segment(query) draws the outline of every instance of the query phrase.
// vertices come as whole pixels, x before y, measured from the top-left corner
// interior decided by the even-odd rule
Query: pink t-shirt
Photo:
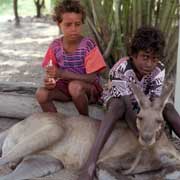
[[[67,53],[63,48],[63,44],[62,41],[63,37],[54,40],[50,45],[44,58],[42,65],[44,67],[48,64],[50,59],[52,60],[53,64],[54,64],[63,69],[65,69],[72,72],[82,74],[87,74],[100,71],[106,67],[106,64],[102,55],[98,47],[94,41],[90,38],[88,37],[84,37],[75,51],[71,53]]]

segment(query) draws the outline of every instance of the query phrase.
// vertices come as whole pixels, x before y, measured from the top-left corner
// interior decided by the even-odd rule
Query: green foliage
[[[110,0],[85,0],[82,2],[86,5],[88,13],[87,21],[94,36],[100,47],[109,66],[111,66],[121,57],[129,54],[129,50],[132,36],[133,36],[136,29],[143,25],[152,25],[157,27],[163,31],[165,35],[167,44],[166,53],[166,57],[164,61],[167,69],[167,76],[175,70],[177,56],[178,36],[178,27],[179,5],[178,0]]]
[[[12,14],[11,11],[12,13],[13,4],[12,0],[0,0],[0,15],[4,15],[5,13],[8,14],[6,13],[11,14]]]
[[[57,2],[62,1],[64,0],[50,0],[51,5],[51,9],[55,6]]]
[[[21,16],[35,16],[36,14],[36,8],[34,2],[34,0],[18,0],[18,14]],[[13,10],[13,0],[0,0],[0,15],[5,15],[12,16],[14,15]],[[43,14],[47,14],[51,12],[51,5],[53,8],[53,6],[52,2],[57,0],[45,0],[45,8],[43,10]]]

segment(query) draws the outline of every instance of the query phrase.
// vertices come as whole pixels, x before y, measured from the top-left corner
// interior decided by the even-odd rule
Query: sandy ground
[[[0,21],[0,82],[20,83],[33,85],[38,86],[42,83],[43,75],[43,70],[41,66],[41,63],[49,44],[54,38],[58,36],[59,32],[58,28],[55,24],[50,18],[46,17],[40,19],[28,17],[21,19],[21,23],[20,27],[15,27],[14,21]],[[1,129],[6,128],[5,124],[10,125],[12,124],[6,119],[4,122],[1,117],[0,127]]]
[[[27,17],[21,20],[21,25],[19,28],[15,27],[13,21],[3,22],[0,23],[0,65],[0,81],[16,82],[32,84],[37,86],[41,83],[43,75],[43,71],[41,67],[41,62],[50,42],[57,36],[59,31],[57,27],[51,20],[43,18],[44,19],[39,19]]]

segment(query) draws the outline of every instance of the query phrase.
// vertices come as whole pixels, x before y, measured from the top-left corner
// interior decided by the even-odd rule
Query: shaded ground
[[[41,65],[42,59],[46,51],[49,44],[58,34],[58,29],[56,25],[52,23],[52,21],[46,18],[40,19],[26,17],[21,20],[21,26],[18,28],[14,26],[14,22],[11,21],[7,22],[1,22],[0,25],[0,65],[1,63],[0,70],[0,81],[4,81],[19,82],[37,85],[39,85],[42,79],[43,69],[42,71]]]

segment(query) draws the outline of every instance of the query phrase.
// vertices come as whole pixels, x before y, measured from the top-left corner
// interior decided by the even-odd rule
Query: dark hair
[[[54,21],[58,22],[58,23],[62,22],[62,15],[67,12],[71,12],[78,13],[82,14],[82,22],[84,23],[86,15],[84,8],[80,3],[79,1],[75,0],[65,0],[61,2],[59,0],[54,8],[53,16],[52,16]]]
[[[165,41],[163,33],[159,30],[153,27],[142,27],[138,29],[137,30],[135,34],[133,40],[132,38],[131,49],[131,55],[138,54],[139,51],[142,50],[144,51],[149,50],[156,54],[160,56],[159,58],[162,59],[164,56]]]

